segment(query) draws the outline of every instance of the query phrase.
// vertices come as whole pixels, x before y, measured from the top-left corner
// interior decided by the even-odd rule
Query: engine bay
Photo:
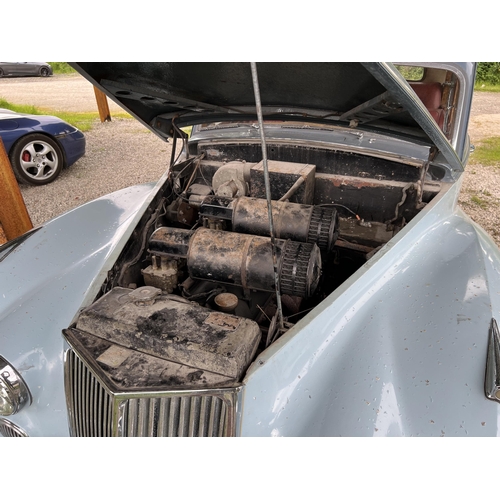
[[[268,162],[273,231],[271,235],[264,168],[260,146],[257,142],[239,140],[231,142],[198,141],[186,147],[180,161],[173,162],[167,181],[159,192],[108,276],[96,301],[81,312],[75,324],[64,332],[69,344],[117,391],[148,391],[208,388],[238,386],[255,357],[295,325],[374,255],[444,188],[437,170],[433,174],[430,160],[419,165],[324,147],[274,143],[268,144]]]

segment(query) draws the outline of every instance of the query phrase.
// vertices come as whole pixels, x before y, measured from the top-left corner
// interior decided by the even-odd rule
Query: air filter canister
[[[267,237],[258,236],[200,228],[193,233],[187,230],[163,227],[154,232],[150,240],[150,250],[152,254],[186,258],[189,276],[194,279],[207,280],[236,285],[246,288],[273,292],[275,288],[271,240]],[[282,293],[306,298],[314,294],[321,274],[321,254],[316,244],[296,242],[288,240],[276,239],[276,250],[278,270]],[[189,242],[187,254],[181,255]]]
[[[289,239],[296,241],[310,243],[316,243],[320,249],[327,252],[331,251],[338,236],[339,227],[337,210],[333,207],[322,207],[288,202],[272,201],[273,220],[276,238]],[[231,220],[233,232],[269,236],[269,228],[268,205],[265,199],[242,197],[233,200],[216,196],[205,197],[200,209],[200,216],[215,219]]]

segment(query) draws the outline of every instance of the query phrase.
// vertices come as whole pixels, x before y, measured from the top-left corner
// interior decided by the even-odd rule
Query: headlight
[[[32,398],[28,388],[22,378],[14,368],[0,355],[0,415],[5,416],[11,415],[19,412],[28,401],[31,405]]]

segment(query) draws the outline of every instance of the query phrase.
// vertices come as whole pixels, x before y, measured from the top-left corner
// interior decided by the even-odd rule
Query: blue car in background
[[[70,166],[85,154],[85,136],[81,131],[58,118],[53,116],[20,114],[9,110],[0,108],[0,137],[8,154],[15,174],[19,182],[35,185],[48,184],[56,179],[64,166]]]

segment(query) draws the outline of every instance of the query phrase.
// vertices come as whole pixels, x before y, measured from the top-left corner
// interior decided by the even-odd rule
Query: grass
[[[470,164],[480,164],[485,165],[500,166],[500,137],[490,137],[482,140],[478,146],[476,146],[475,151],[471,154],[470,159]]]
[[[37,108],[33,105],[13,104],[0,97],[0,108],[8,109],[20,113],[38,115],[48,115],[55,116],[76,127],[83,132],[89,131],[99,118],[98,112],[73,112],[57,111]],[[119,118],[132,118],[127,112],[113,114],[112,117]]]
[[[500,85],[491,84],[483,82],[476,82],[474,88],[475,91],[494,92],[500,92]]]
[[[43,114],[33,105],[16,105],[9,102],[2,98],[0,98],[0,108],[8,109],[16,112],[30,114]]]
[[[65,74],[78,73],[66,62],[49,62],[53,70],[54,74]]]
[[[487,208],[489,204],[488,200],[486,200],[476,195],[472,195],[474,196],[471,196],[471,201],[478,206],[483,209]]]

